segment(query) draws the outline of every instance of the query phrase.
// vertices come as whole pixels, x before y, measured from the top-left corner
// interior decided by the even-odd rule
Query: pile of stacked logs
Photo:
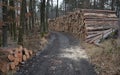
[[[76,11],[78,12],[69,12],[68,15],[66,15],[56,18],[52,20],[49,20],[49,24],[48,22],[49,26],[49,29],[53,31],[62,31],[72,33],[75,37],[80,38],[85,38],[84,35],[81,34],[85,34],[86,29],[85,28],[84,20],[83,19],[84,17],[82,12],[80,11]]]
[[[22,46],[17,47],[19,48],[14,48],[4,49],[0,49],[0,71],[4,73],[8,72],[10,70],[15,70],[18,66],[20,64],[28,59],[33,55],[33,51],[31,50],[27,50],[27,49],[22,47]]]
[[[89,10],[84,9],[82,10],[84,13],[84,20],[86,27],[87,33],[86,42],[91,43],[99,43],[102,39],[106,39],[104,38],[108,37],[108,35],[112,33],[116,30],[117,30],[118,20],[117,16],[115,15],[115,11],[107,10],[97,10],[89,9]]]
[[[70,12],[66,15],[58,17],[52,20],[49,20],[49,29],[52,31],[62,31],[71,33],[76,37],[83,40],[84,41],[88,42],[89,43],[96,43],[101,42],[99,41],[103,38],[107,38],[106,37],[117,29],[117,27],[118,23],[117,25],[118,20],[117,16],[116,16],[114,11],[108,10],[103,10],[87,9],[80,9],[82,10],[77,10],[74,12]]]

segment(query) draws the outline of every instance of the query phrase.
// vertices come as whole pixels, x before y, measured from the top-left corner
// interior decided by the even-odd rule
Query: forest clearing
[[[0,0],[0,75],[120,75],[120,25],[120,0]]]

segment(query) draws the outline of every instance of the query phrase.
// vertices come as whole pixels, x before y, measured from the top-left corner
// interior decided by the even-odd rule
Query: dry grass
[[[102,47],[97,47],[93,45],[89,44],[85,44],[84,47],[86,47],[87,53],[89,56],[91,60],[92,65],[93,64],[96,71],[98,75],[120,75],[120,48],[118,44],[118,47],[116,41],[118,40],[112,39],[110,40],[108,40],[102,43],[101,46]]]
[[[41,37],[39,33],[38,34],[30,36],[25,39],[24,40],[24,47],[28,49],[33,50],[35,52],[36,52],[43,49],[46,45],[48,42],[46,38],[45,37]]]
[[[46,37],[50,36],[46,34],[44,34],[48,36],[41,37],[41,35],[39,31],[39,25],[36,25],[34,29],[33,29],[31,33],[27,34],[27,36],[24,36],[24,47],[28,49],[33,50],[36,54],[36,52],[41,50],[45,47],[48,42]],[[49,34],[49,33],[48,32],[48,34]]]

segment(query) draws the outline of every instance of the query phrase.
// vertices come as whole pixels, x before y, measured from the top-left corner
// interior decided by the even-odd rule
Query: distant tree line
[[[120,0],[62,0],[64,1],[60,4],[58,3],[59,1],[60,0],[50,0],[50,3],[49,8],[50,6],[49,13],[49,17],[52,18],[58,17],[58,16],[66,14],[66,12],[74,11],[76,8],[85,9],[94,9],[109,10],[115,10],[116,11],[118,16],[119,16],[118,13],[119,15],[120,7]],[[53,2],[55,1],[56,3],[56,5],[52,5],[55,4]],[[58,6],[59,5],[61,6]]]
[[[114,10],[119,11],[120,7],[119,9],[120,5],[120,0],[63,0],[63,3],[62,3],[60,8],[66,12],[67,11],[75,11],[73,10],[77,8],[84,9],[98,9],[107,10],[105,9],[110,10]]]
[[[76,8],[83,9],[99,9],[106,10],[106,9],[110,10],[114,10],[118,13],[116,13],[119,17],[120,11],[120,0],[63,0],[63,1],[60,5],[59,0],[2,0],[0,3],[1,8],[2,6],[2,13],[3,19],[2,17],[3,22],[2,27],[2,35],[0,35],[1,37],[0,45],[5,46],[7,46],[7,38],[9,34],[10,36],[13,40],[18,42],[18,44],[22,45],[24,40],[23,39],[25,34],[27,37],[27,34],[32,33],[32,32],[34,29],[37,21],[38,23],[39,21],[39,25],[40,35],[43,36],[49,31],[48,28],[48,19],[50,18],[54,18],[65,14],[70,11],[74,11]],[[54,5],[54,1],[56,1],[56,5]]]

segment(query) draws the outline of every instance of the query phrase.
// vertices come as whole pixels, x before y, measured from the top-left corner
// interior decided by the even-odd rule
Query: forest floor
[[[51,33],[48,43],[47,47],[42,51],[38,52],[34,57],[26,62],[24,63],[26,64],[22,65],[15,75],[96,75],[96,72],[94,70],[92,65],[90,64],[89,59],[84,49],[83,50],[81,46],[80,48],[80,44],[79,40],[78,40],[74,38],[70,34],[55,32],[53,33]]]
[[[93,66],[94,64],[94,68],[97,74],[98,75],[120,75],[120,47],[118,43],[117,44],[118,40],[117,39],[111,38],[112,39],[103,40],[105,41],[101,42],[99,47],[94,45],[85,43],[84,45],[83,45],[90,59],[90,61],[92,64]]]

